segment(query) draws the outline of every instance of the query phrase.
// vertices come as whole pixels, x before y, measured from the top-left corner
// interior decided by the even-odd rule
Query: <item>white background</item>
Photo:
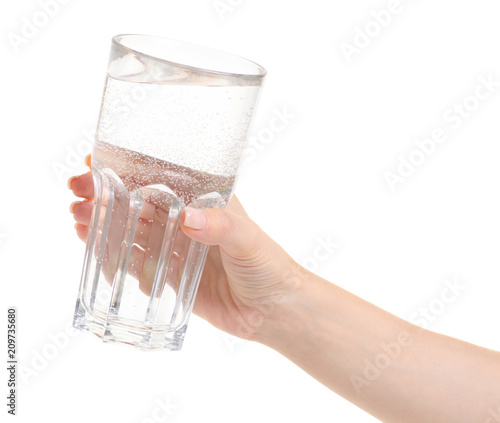
[[[269,422],[370,422],[376,420],[328,390],[278,354],[263,346],[230,338],[197,317],[192,317],[183,351],[147,353],[104,343],[84,333],[69,337],[63,333],[71,321],[85,247],[76,237],[68,207],[72,199],[65,180],[86,168],[74,165],[70,152],[85,144],[85,132],[95,130],[111,37],[119,33],[146,33],[194,42],[233,52],[258,62],[268,71],[252,132],[260,151],[244,164],[236,193],[254,220],[300,262],[315,266],[317,274],[404,318],[439,298],[446,278],[457,278],[466,288],[427,327],[493,349],[500,349],[500,206],[499,87],[455,130],[442,118],[446,110],[473,94],[481,76],[500,82],[500,8],[496,0],[401,0],[401,13],[392,16],[390,24],[348,60],[340,48],[342,42],[353,44],[356,31],[374,19],[371,13],[388,7],[388,1],[221,1],[229,10],[217,12],[213,0],[69,1],[17,50],[9,39],[42,9],[38,1],[1,0],[1,143],[0,272],[1,276],[0,325],[6,325],[6,307],[16,305],[19,316],[19,359],[25,370],[19,373],[18,421],[151,423],[158,401],[170,401],[168,421]],[[415,140],[428,137],[436,126],[447,130],[448,138],[392,193],[383,172],[397,172],[398,156],[408,157],[416,147]],[[284,108],[296,116],[265,145],[258,138],[276,112]],[[330,237],[340,245],[326,260],[313,262],[318,240]],[[0,384],[6,389],[7,372],[2,372]],[[6,346],[2,339],[2,361]]]

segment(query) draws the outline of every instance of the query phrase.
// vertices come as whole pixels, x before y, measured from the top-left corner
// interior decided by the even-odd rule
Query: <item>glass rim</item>
[[[254,79],[262,79],[266,76],[267,72],[262,66],[255,62],[238,55],[214,48],[198,44],[160,36],[142,34],[122,33],[112,37],[112,43],[133,53],[158,61],[164,62],[174,66],[192,71],[216,75],[231,77],[242,77]],[[189,65],[147,53],[131,47],[130,47],[121,41],[124,37],[149,38],[177,43],[177,44],[199,48],[217,53],[250,64],[255,68],[256,72],[243,73],[223,71],[190,65]]]

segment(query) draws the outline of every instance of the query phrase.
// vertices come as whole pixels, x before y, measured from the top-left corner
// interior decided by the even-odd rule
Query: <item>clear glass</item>
[[[243,58],[204,47],[162,38],[139,35],[120,35],[113,38],[105,87],[92,157],[92,168],[95,190],[95,204],[91,220],[81,281],[74,318],[74,327],[95,334],[107,342],[119,342],[145,349],[179,350],[182,345],[209,246],[188,239],[179,228],[179,218],[185,206],[200,208],[225,207],[233,192],[237,171],[265,71],[262,67]]]

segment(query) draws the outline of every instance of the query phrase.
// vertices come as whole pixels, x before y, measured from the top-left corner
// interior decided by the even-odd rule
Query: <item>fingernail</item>
[[[70,206],[70,213],[74,213],[74,207],[78,204],[82,202],[79,201],[75,201],[71,203]]]
[[[90,154],[86,156],[85,161],[85,165],[91,169],[92,169],[91,164],[91,156]]]
[[[73,189],[72,186],[73,182],[77,179],[78,179],[78,176],[74,176],[70,178],[69,179],[67,183],[69,189],[71,190]]]
[[[75,229],[77,230],[78,228],[79,223],[75,223],[74,228]]]
[[[208,223],[208,218],[206,214],[203,210],[191,208],[192,207],[186,207],[184,210],[185,214],[184,225],[190,228],[198,230],[204,229]]]

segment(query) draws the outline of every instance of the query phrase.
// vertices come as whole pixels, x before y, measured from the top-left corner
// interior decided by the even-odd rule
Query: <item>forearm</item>
[[[306,271],[301,271],[300,282],[295,292],[277,303],[273,314],[269,316],[258,335],[258,341],[278,351],[335,392],[385,422],[479,422],[500,421],[500,353],[489,350],[419,328],[383,310]],[[498,412],[498,421],[494,417]]]

